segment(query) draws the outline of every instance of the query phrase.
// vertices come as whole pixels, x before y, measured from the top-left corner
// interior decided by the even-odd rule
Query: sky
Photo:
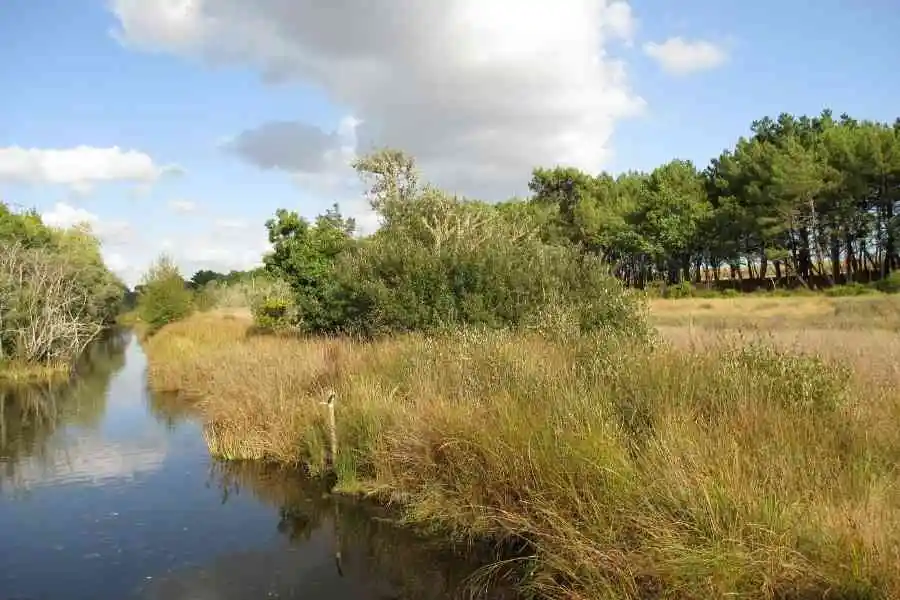
[[[105,262],[131,286],[161,252],[173,257],[187,277],[200,268],[222,271],[255,267],[268,247],[264,222],[283,206],[311,219],[336,202],[366,232],[378,227],[349,162],[373,148],[391,146],[415,155],[425,179],[453,192],[490,201],[525,195],[532,167],[568,165],[593,173],[651,169],[673,158],[689,159],[702,167],[748,132],[752,120],[785,112],[814,115],[826,108],[858,118],[891,121],[899,116],[900,4],[893,0],[677,0],[327,0],[3,0],[0,4],[0,86],[0,199],[13,206],[38,209],[47,223],[64,228],[87,221],[102,240]]]

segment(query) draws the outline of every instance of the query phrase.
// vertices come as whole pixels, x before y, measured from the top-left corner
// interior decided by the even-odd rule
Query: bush
[[[872,288],[857,282],[852,282],[845,285],[838,285],[824,289],[824,295],[831,297],[841,297],[858,296],[870,294],[874,292]]]
[[[674,299],[695,297],[697,291],[693,284],[687,281],[685,281],[665,287],[664,297]]]
[[[886,277],[874,283],[873,286],[876,290],[886,293],[900,293],[900,271],[893,271]]]
[[[414,331],[434,332],[454,327],[552,329],[587,331],[600,329],[642,334],[647,331],[636,294],[627,293],[599,259],[567,244],[550,244],[541,240],[539,218],[526,211],[501,210],[490,204],[458,199],[429,188],[401,201],[388,201],[380,208],[385,223],[377,233],[362,241],[351,238],[353,223],[342,218],[335,208],[311,225],[293,213],[281,211],[267,224],[275,251],[265,259],[268,270],[291,285],[296,310],[292,319],[286,303],[268,302],[257,311],[260,326],[287,319],[307,333],[345,333],[369,337],[391,332]]]
[[[143,277],[137,303],[137,312],[142,321],[148,326],[148,333],[153,333],[167,324],[185,318],[194,311],[194,301],[193,294],[181,276],[179,271],[170,258],[164,255],[157,260]]]
[[[434,192],[406,205],[404,214],[389,222],[377,235],[340,259],[335,268],[335,281],[326,300],[335,316],[334,330],[368,336],[397,331],[434,331],[461,326],[493,328],[522,328],[547,330],[550,323],[582,331],[601,329],[635,332],[645,331],[635,295],[629,294],[596,257],[586,256],[573,247],[548,245],[535,236],[518,237],[509,223],[493,214],[494,208],[486,204],[462,201]]]

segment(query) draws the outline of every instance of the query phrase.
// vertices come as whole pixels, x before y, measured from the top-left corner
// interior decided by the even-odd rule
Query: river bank
[[[527,539],[535,551],[537,568],[523,586],[544,596],[573,598],[712,597],[734,594],[749,598],[887,598],[899,595],[900,500],[896,468],[900,403],[884,381],[854,369],[758,344],[674,349],[663,343],[651,348],[592,337],[561,341],[499,333],[466,333],[440,338],[398,336],[374,343],[254,335],[250,323],[237,315],[198,315],[165,328],[147,342],[150,385],[192,400],[204,417],[207,443],[214,454],[229,459],[255,459],[323,471],[329,435],[322,402],[328,389],[336,391],[339,449],[336,466],[339,490],[402,500],[408,521],[462,538]]]

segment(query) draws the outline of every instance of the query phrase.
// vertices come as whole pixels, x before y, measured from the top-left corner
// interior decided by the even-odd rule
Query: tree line
[[[630,172],[616,176],[606,173],[594,176],[569,168],[535,169],[529,186],[534,195],[530,201],[553,208],[557,233],[586,251],[603,257],[623,281],[642,288],[655,279],[669,283],[743,281],[742,289],[783,285],[819,286],[882,279],[900,267],[900,212],[900,118],[892,124],[856,120],[845,114],[836,119],[828,109],[815,118],[785,114],[752,122],[750,137],[741,137],[732,149],[725,150],[702,171],[686,160],[674,160],[649,172]]]
[[[349,332],[365,335],[388,331],[430,330],[463,324],[496,327],[530,327],[559,321],[583,329],[611,326],[637,331],[635,302],[621,288],[696,284],[745,290],[803,286],[815,288],[855,282],[878,282],[886,292],[900,287],[900,125],[856,120],[844,114],[836,120],[828,110],[816,117],[782,115],[753,122],[750,136],[741,138],[701,170],[690,161],[675,159],[648,172],[593,175],[568,167],[536,168],[532,173],[529,198],[492,203],[454,196],[422,180],[414,159],[398,149],[381,149],[358,159],[353,165],[366,184],[368,201],[381,220],[377,232],[359,238],[353,219],[344,218],[336,205],[311,221],[282,208],[265,223],[273,250],[263,257],[263,269],[225,274],[199,270],[186,285],[196,290],[217,291],[241,282],[264,280],[275,285],[240,295],[252,299],[257,322],[265,327],[296,327],[311,332]]]

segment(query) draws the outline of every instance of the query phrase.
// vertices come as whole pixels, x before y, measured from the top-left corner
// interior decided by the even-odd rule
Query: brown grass
[[[72,370],[71,365],[65,363],[47,364],[18,361],[0,362],[0,384],[7,385],[26,385],[40,383],[50,383],[67,380]]]
[[[900,400],[896,391],[900,344],[884,330],[874,343],[857,331],[776,333],[772,344],[715,333],[668,328],[653,349],[594,337],[568,340],[565,344],[523,335],[463,332],[441,338],[402,336],[374,343],[250,335],[250,323],[238,317],[200,315],[162,330],[147,343],[152,386],[199,398],[212,453],[229,458],[256,458],[322,470],[326,437],[321,403],[326,389],[336,389],[340,450],[337,467],[340,487],[403,498],[409,519],[464,538],[528,539],[539,565],[522,586],[550,598],[900,598],[900,473]],[[807,358],[776,348],[805,345]],[[810,315],[820,308],[789,308]]]
[[[778,297],[765,294],[749,294],[730,298],[654,299],[650,301],[651,314],[655,324],[665,326],[693,326],[711,329],[759,329],[763,330],[816,328],[821,329],[881,329],[900,333],[900,296],[880,294],[846,297],[830,297],[819,295]]]

